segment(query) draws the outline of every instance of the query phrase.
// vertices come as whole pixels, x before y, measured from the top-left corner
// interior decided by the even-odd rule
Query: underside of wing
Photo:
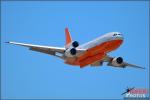
[[[43,53],[48,54],[59,57],[60,58],[64,59],[65,57],[66,48],[60,47],[45,46],[37,45],[23,43],[13,42],[5,42],[8,43],[18,45],[28,47],[29,49],[30,50],[39,52]],[[75,50],[79,53],[77,54],[80,55],[86,52],[86,50],[84,49],[77,49]],[[68,52],[70,52],[69,50]]]
[[[143,69],[144,69],[146,68],[135,65],[124,62],[124,65],[130,67],[138,68]]]
[[[127,63],[128,62],[123,61],[123,58],[121,57],[116,57],[118,58],[107,56],[109,55],[106,55],[103,60],[104,61],[109,63],[106,65],[110,66],[122,68],[128,67],[132,67],[136,68],[145,69],[145,68],[135,65]]]
[[[22,43],[14,42],[5,42],[8,43],[18,45],[27,47],[31,50],[44,53],[56,56],[61,57],[57,55],[55,54],[57,53],[61,53],[62,55],[65,51],[65,48],[55,47],[47,46],[35,45]]]

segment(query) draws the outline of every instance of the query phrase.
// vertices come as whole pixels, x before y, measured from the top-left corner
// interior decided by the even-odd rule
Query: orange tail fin
[[[66,42],[65,46],[68,47],[66,46],[72,42],[72,39],[69,31],[68,28],[65,28],[66,41]]]

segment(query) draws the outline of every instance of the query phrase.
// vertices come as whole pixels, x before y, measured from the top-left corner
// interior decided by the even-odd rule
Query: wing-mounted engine
[[[120,68],[124,68],[128,66],[128,67],[132,67],[137,68],[144,69],[146,68],[142,67],[128,63],[124,61],[122,57],[116,57],[114,58],[107,55],[108,56],[105,56],[103,60],[104,62],[108,62],[108,64],[106,65]]]
[[[79,46],[79,43],[76,41],[72,41],[72,39],[69,31],[67,27],[65,30],[66,40],[65,48],[66,48],[65,52],[65,56],[69,57],[73,57],[77,55],[78,51],[78,50],[75,49]]]
[[[75,42],[72,42],[72,47],[76,48],[77,46],[78,48],[79,44],[77,41],[73,41]]]
[[[77,46],[78,48],[79,44],[77,41],[73,41],[72,43],[68,44],[70,46],[66,46],[69,48],[66,48],[65,55],[68,57],[72,57],[77,55],[78,51],[76,49]]]
[[[108,66],[120,67],[125,68],[124,64],[123,59],[122,57],[116,57],[118,58],[113,58],[111,62],[108,63]]]
[[[74,41],[66,45],[67,50],[69,48],[75,48],[79,46],[79,43],[76,41]]]

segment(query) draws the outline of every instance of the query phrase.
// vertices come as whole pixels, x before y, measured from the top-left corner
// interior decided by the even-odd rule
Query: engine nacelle
[[[119,58],[113,58],[112,62],[111,63],[112,66],[116,66],[117,67],[121,66],[121,65],[123,62],[123,58],[121,57],[117,57]]]
[[[72,57],[76,55],[77,53],[76,47],[80,46],[78,45],[80,44],[76,41],[74,41],[68,45],[68,47],[65,52],[65,56]]]
[[[73,49],[70,49],[70,54],[72,55],[76,55],[77,52],[75,48],[71,48]]]
[[[70,48],[66,50],[65,53],[66,56],[71,57],[75,56],[77,54],[77,50],[74,48]]]
[[[79,43],[77,41],[73,41],[75,42],[72,42],[72,46],[75,48],[79,46]]]

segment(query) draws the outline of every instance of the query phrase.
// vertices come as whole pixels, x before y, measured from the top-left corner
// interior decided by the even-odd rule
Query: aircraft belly
[[[85,66],[100,60],[104,58],[103,57],[107,54],[103,53],[99,53],[97,54],[88,56],[81,59],[80,57],[78,60],[79,64],[81,68]]]
[[[108,52],[109,52],[116,49],[121,45],[122,41],[120,40],[111,40],[113,41],[108,41],[100,44],[92,48],[90,48],[86,51],[88,52],[86,52],[81,55],[77,57],[68,57],[65,62],[66,63],[72,65],[79,65],[81,68],[90,64],[94,63],[94,62],[102,60]]]
[[[71,57],[67,57],[69,58],[66,58],[65,62],[66,64],[75,65],[79,65],[78,61],[77,63],[77,58]]]
[[[113,41],[108,41],[94,47],[87,50],[87,52],[78,58],[78,61],[81,68],[85,66],[95,62],[96,61],[100,61],[102,58],[103,60],[103,58],[106,54],[107,53],[118,48],[121,44],[122,42],[122,40],[111,40]]]

